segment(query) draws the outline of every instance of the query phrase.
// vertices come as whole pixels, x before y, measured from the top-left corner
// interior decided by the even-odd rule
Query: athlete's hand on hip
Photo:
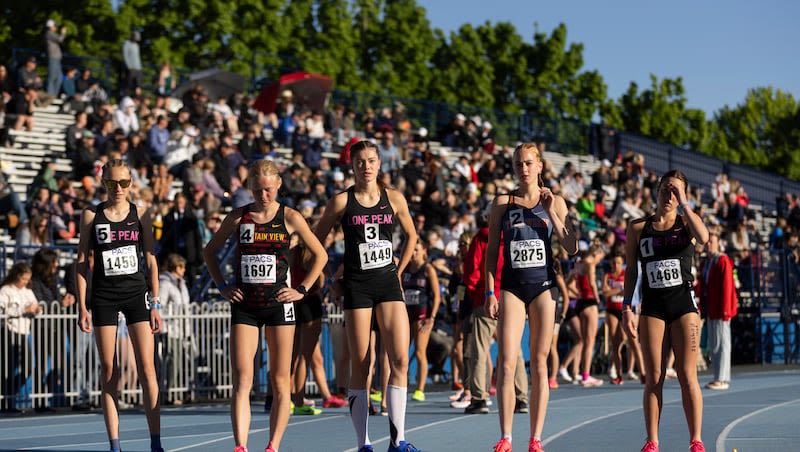
[[[224,298],[228,300],[232,303],[238,303],[243,301],[243,294],[239,288],[231,286],[232,287],[226,287],[219,292]]]
[[[92,328],[91,315],[89,311],[84,309],[80,311],[78,319],[78,325],[81,330],[86,333],[92,333]]]
[[[151,329],[153,334],[161,332],[163,322],[160,315],[160,311],[157,309],[150,309],[150,323]]]
[[[280,303],[289,303],[296,302],[302,300],[305,296],[300,292],[293,288],[284,287],[277,292],[276,301]]]

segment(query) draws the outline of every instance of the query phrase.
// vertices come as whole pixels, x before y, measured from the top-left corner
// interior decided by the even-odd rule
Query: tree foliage
[[[141,32],[142,61],[151,68],[167,61],[187,72],[218,66],[241,73],[251,80],[273,80],[283,73],[300,69],[332,76],[338,89],[427,99],[484,109],[487,117],[499,117],[494,112],[534,114],[548,122],[569,121],[585,124],[598,116],[609,125],[681,146],[693,148],[730,161],[757,166],[800,179],[800,148],[798,104],[791,95],[768,87],[752,89],[741,104],[715,112],[709,121],[706,112],[689,108],[682,79],[650,77],[650,86],[643,89],[633,82],[618,99],[609,99],[602,73],[584,68],[583,44],[568,41],[567,25],[561,24],[548,32],[536,29],[529,42],[510,22],[465,24],[449,34],[431,27],[424,8],[414,0],[123,0],[115,12],[108,0],[43,0],[34,2],[3,2],[0,8],[0,53],[9,61],[14,48],[43,49],[42,34],[48,17],[70,30],[63,48],[67,53],[94,57],[95,64],[119,65],[122,44],[133,29]]]

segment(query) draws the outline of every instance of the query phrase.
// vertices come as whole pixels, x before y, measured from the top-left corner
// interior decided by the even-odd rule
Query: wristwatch
[[[308,292],[304,285],[300,285],[296,287],[296,291],[300,293],[304,296],[306,296]]]

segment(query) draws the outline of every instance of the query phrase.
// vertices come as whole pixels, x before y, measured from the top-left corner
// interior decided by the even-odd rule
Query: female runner
[[[96,206],[87,207],[82,213],[76,266],[79,309],[79,327],[85,334],[93,331],[101,363],[102,393],[101,401],[111,452],[120,452],[118,401],[118,386],[120,374],[115,357],[116,349],[118,313],[124,314],[136,358],[138,375],[144,398],[143,403],[151,438],[151,452],[163,452],[160,439],[160,416],[158,383],[154,362],[154,334],[161,330],[158,270],[154,249],[154,239],[150,212],[144,208],[137,208],[128,198],[132,178],[130,169],[123,160],[114,159],[103,165],[102,182],[108,193],[108,200]]]
[[[700,320],[693,290],[692,263],[695,243],[702,245],[708,241],[709,233],[702,220],[687,204],[687,180],[684,174],[676,169],[663,174],[658,186],[656,211],[653,215],[632,222],[627,230],[626,263],[623,308],[623,326],[631,339],[640,338],[646,376],[643,401],[643,407],[647,436],[642,452],[657,452],[659,448],[658,430],[663,402],[663,385],[666,373],[667,343],[674,351],[685,415],[689,431],[691,452],[705,452],[701,437],[703,400],[697,377],[696,363],[700,345]],[[638,334],[634,326],[634,315],[631,310],[631,303],[639,272],[640,261],[642,266],[640,315]]]
[[[405,420],[409,339],[409,323],[400,278],[411,258],[418,238],[404,197],[400,192],[383,186],[378,180],[381,162],[377,146],[369,141],[359,141],[350,147],[352,164],[355,175],[355,185],[337,194],[329,201],[316,229],[317,238],[324,240],[336,222],[341,222],[345,240],[344,269],[341,285],[343,292],[347,340],[349,345],[351,361],[350,387],[348,396],[352,421],[355,429],[359,451],[366,452],[374,450],[367,435],[368,419],[368,402],[367,381],[370,363],[369,345],[372,319],[374,309],[382,340],[381,345],[387,349],[390,362],[390,377],[387,391],[387,408],[390,425],[390,452],[399,451],[413,452],[419,450],[405,440]],[[392,235],[396,222],[402,227],[405,237],[398,265],[394,261]]]
[[[253,163],[247,180],[255,202],[233,210],[228,215],[203,252],[208,271],[223,297],[231,302],[231,326],[230,345],[234,392],[231,407],[231,416],[236,452],[246,452],[250,422],[250,394],[253,378],[254,357],[258,349],[259,329],[264,325],[269,354],[270,383],[275,400],[270,411],[270,440],[265,452],[277,452],[288,422],[290,412],[291,364],[296,316],[293,302],[301,300],[316,281],[327,262],[327,254],[300,213],[279,203],[276,199],[282,180],[275,164],[269,160],[260,160]],[[313,255],[313,264],[297,288],[290,288],[287,279],[289,264],[291,235],[297,233]],[[237,248],[234,282],[227,284],[215,254],[234,232]]]
[[[495,445],[494,451],[502,452],[511,451],[513,414],[515,405],[514,374],[527,312],[532,336],[530,341],[531,395],[529,451],[543,451],[541,437],[549,395],[547,364],[554,328],[557,291],[550,236],[554,235],[570,256],[577,251],[577,235],[566,223],[567,209],[564,199],[543,186],[541,177],[542,165],[541,153],[534,144],[522,144],[515,149],[513,156],[513,167],[520,186],[509,194],[498,195],[494,200],[489,221],[489,239],[485,271],[486,288],[493,288],[497,270],[498,249],[502,231],[504,243],[504,258],[502,272],[500,302],[492,289],[486,291],[486,308],[489,315],[499,320],[497,332],[499,349],[497,386],[502,438]]]

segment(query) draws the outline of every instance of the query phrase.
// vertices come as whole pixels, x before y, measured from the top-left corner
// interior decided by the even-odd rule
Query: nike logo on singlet
[[[134,225],[135,223],[135,221],[130,221],[132,222],[127,222],[127,225],[130,226]]]
[[[378,208],[381,210],[385,209],[389,206],[387,205],[383,205]]]

